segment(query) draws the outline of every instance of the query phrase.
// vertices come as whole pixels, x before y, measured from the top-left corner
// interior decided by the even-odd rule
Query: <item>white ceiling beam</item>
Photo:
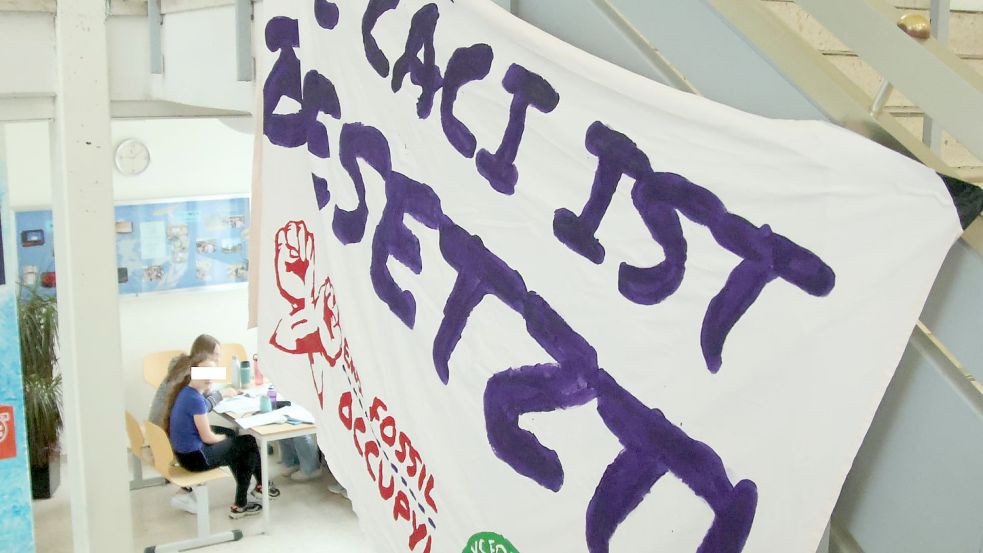
[[[32,12],[55,13],[56,9],[56,0],[0,0],[0,12]]]
[[[147,16],[147,0],[110,0],[110,16]]]
[[[161,0],[161,13],[166,14],[190,11],[234,5],[235,0]]]
[[[33,120],[49,120],[54,118],[54,96],[48,96],[46,97],[0,97],[0,122],[32,121]]]
[[[187,105],[173,102],[161,101],[112,101],[110,107],[110,111],[112,119],[140,119],[163,118],[217,118],[240,117],[251,117],[251,114],[245,112]]]

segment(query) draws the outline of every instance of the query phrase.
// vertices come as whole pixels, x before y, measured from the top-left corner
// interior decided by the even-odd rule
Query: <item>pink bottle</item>
[[[258,354],[254,354],[253,359],[253,365],[254,377],[253,381],[254,385],[258,386],[263,385],[264,381],[263,376],[259,369],[258,362]]]

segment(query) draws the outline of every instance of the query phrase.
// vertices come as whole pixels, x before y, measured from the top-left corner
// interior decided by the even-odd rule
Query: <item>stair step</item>
[[[826,59],[830,62],[868,95],[872,100],[883,82],[881,75],[863,60],[854,54],[827,54]],[[913,106],[913,102],[898,90],[894,90],[885,105],[889,107],[904,107]],[[979,73],[983,75],[983,59],[966,59],[966,63]]]
[[[948,164],[958,170],[973,167],[979,167],[983,170],[983,163],[948,133],[943,132],[941,149],[942,157]],[[923,120],[923,114],[915,111],[899,111],[889,110],[899,123],[917,137],[922,136]]]
[[[783,0],[763,0],[768,8],[816,49],[824,53],[849,53],[850,49],[810,15],[793,1]],[[965,11],[953,11],[950,15],[950,35],[948,47],[960,57],[974,59],[983,59],[983,12]],[[908,13],[922,13],[927,19],[929,11],[898,8],[898,16]],[[920,2],[906,2],[910,4]]]
[[[814,48],[869,96],[872,102],[883,82],[883,77],[868,64],[854,53],[821,24],[792,0],[762,0],[773,13]],[[975,4],[965,1],[960,4],[953,2],[954,7],[980,4],[981,11],[952,11],[950,15],[949,47],[977,72],[983,75],[983,0]],[[950,135],[943,132],[941,151],[942,159],[957,171],[962,178],[975,182],[983,182],[983,163]],[[900,91],[894,89],[885,103],[885,110],[895,116],[899,123],[917,137],[921,137],[924,115],[918,107]],[[894,0],[899,15],[916,12],[928,16],[927,9],[931,0]]]

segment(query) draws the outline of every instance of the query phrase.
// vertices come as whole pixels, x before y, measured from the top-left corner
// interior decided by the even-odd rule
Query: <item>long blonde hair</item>
[[[177,397],[184,388],[188,386],[191,380],[191,367],[200,365],[208,360],[213,356],[211,351],[208,353],[199,353],[192,357],[184,356],[188,358],[188,362],[180,365],[183,367],[183,374],[175,371],[174,378],[181,378],[178,383],[171,388],[166,400],[166,405],[163,416],[162,427],[166,434],[170,437],[170,416]]]

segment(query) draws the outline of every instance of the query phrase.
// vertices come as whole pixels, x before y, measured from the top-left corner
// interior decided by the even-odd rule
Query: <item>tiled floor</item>
[[[351,505],[347,499],[328,491],[327,486],[335,480],[326,473],[321,479],[303,483],[295,482],[285,477],[274,477],[274,481],[281,490],[282,496],[273,502],[271,510],[273,532],[269,535],[257,535],[262,525],[262,515],[233,521],[226,516],[235,490],[232,478],[209,483],[211,523],[213,532],[236,528],[241,529],[246,536],[240,541],[220,544],[197,550],[206,553],[368,553],[372,552],[361,531]],[[172,508],[168,502],[177,489],[169,485],[130,492],[135,550],[142,552],[145,546],[192,538],[196,531],[196,518],[192,515]],[[73,549],[71,535],[70,506],[70,482],[63,462],[61,484],[52,499],[33,502],[35,522],[36,549],[38,553],[71,553]],[[145,468],[145,479],[156,475]]]

